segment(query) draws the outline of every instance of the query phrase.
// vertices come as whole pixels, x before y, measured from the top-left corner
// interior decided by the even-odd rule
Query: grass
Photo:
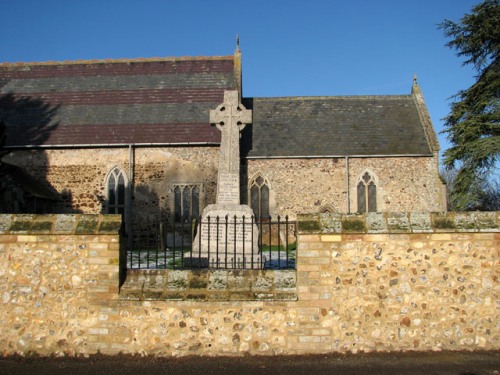
[[[286,250],[285,246],[283,245],[277,246],[279,245],[262,245],[261,250],[263,252],[268,252],[272,251],[276,252],[280,251],[281,252],[285,252]],[[297,244],[295,243],[288,245],[288,252],[295,252]]]
[[[175,254],[173,250],[163,251],[158,251],[155,249],[135,249],[127,253],[127,266],[131,268],[140,268],[147,269],[151,268],[156,269],[175,269],[184,267],[182,254],[190,253],[192,247],[185,247],[181,248],[175,248]],[[284,245],[262,245],[261,252],[269,259],[276,261],[278,260],[278,253],[281,260],[281,262],[289,261],[294,262],[296,258],[296,251],[297,243],[288,244],[288,251]]]
[[[286,258],[288,258],[288,260],[294,261],[296,258],[296,248],[297,244],[293,243],[288,245],[288,251],[282,244],[281,246],[275,245],[262,245],[261,251],[263,255],[269,254],[267,255],[272,258],[274,258],[273,257],[272,253],[276,254],[280,253],[280,257],[285,255],[286,253]]]
[[[182,248],[176,248],[174,252],[169,250],[167,251],[161,251],[154,249],[135,249],[128,252],[127,262],[127,266],[133,265],[131,268],[146,268],[167,269],[173,269],[182,267],[183,256],[181,255],[191,251],[191,247],[184,247]]]

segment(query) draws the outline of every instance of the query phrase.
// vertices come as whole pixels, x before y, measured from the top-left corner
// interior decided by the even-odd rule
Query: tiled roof
[[[209,110],[222,103],[224,90],[235,90],[238,86],[233,56],[221,57],[200,57],[61,62],[0,64],[0,117],[7,125],[7,146],[33,145],[37,146],[94,145],[140,143],[163,143],[176,144],[199,143],[220,143],[220,132],[209,125]]]
[[[54,146],[153,144],[220,144],[220,132],[209,124],[209,111],[222,103],[225,90],[240,90],[240,55],[222,57],[197,57],[61,62],[0,64],[0,121],[7,123],[7,146]],[[368,155],[430,155],[439,148],[419,87],[415,82],[411,95],[394,96],[253,98],[244,99],[245,106],[253,111],[253,123],[244,129],[242,155],[249,157],[295,157]]]
[[[249,157],[351,156],[400,155],[432,155],[420,117],[418,107],[412,94],[405,96],[375,96],[258,98],[245,99],[244,105],[253,110],[253,123],[244,130],[242,151],[242,155]]]

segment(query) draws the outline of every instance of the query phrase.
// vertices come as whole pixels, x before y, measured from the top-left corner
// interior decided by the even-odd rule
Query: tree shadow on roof
[[[5,146],[9,147],[36,146],[43,145],[50,137],[51,132],[57,128],[58,124],[53,121],[56,114],[60,107],[59,105],[54,106],[37,97],[21,95],[16,95],[12,93],[9,93],[0,95],[0,121],[5,124]]]

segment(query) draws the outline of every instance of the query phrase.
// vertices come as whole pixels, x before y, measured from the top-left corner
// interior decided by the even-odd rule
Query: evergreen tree
[[[0,213],[3,212],[2,202],[2,195],[4,194],[5,186],[5,181],[4,170],[5,166],[2,162],[2,158],[7,154],[6,150],[4,148],[6,137],[6,127],[4,122],[0,121]]]
[[[498,159],[500,151],[500,62],[499,58],[500,42],[500,0],[486,0],[472,8],[472,14],[467,14],[457,23],[447,20],[439,25],[446,37],[452,39],[445,45],[457,51],[457,56],[466,58],[464,65],[472,65],[477,72],[476,81],[471,87],[458,93],[454,98],[450,113],[445,120],[445,131],[452,145],[444,154],[444,164],[449,168],[459,168],[451,192],[452,206],[459,210],[470,210],[483,208],[481,188],[493,173],[498,173]]]
[[[5,143],[6,139],[6,127],[4,122],[0,121],[0,172],[1,174],[2,163],[2,159],[7,153],[7,152],[4,148]]]

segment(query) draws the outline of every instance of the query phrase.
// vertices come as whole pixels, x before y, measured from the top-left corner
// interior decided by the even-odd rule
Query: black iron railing
[[[142,222],[142,226],[146,231],[136,229],[131,244],[127,250],[127,269],[155,269],[162,268],[175,269],[198,268],[253,269],[294,269],[296,256],[296,221],[289,221],[288,216],[283,219],[278,215],[274,221],[270,218],[260,219],[240,217],[215,217],[199,218],[169,225],[150,219]]]

